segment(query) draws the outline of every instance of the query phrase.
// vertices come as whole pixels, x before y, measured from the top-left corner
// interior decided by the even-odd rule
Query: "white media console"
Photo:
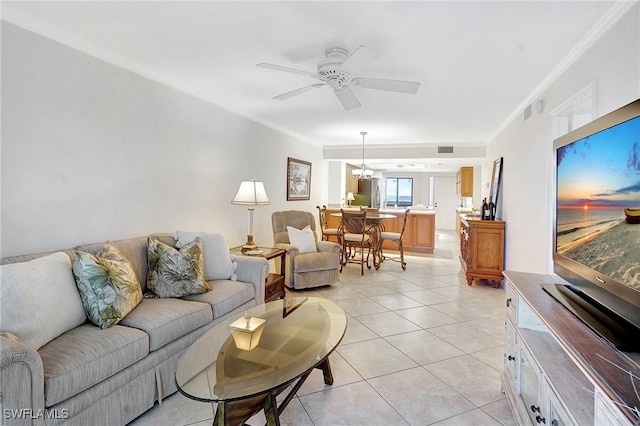
[[[503,386],[518,424],[597,426],[618,425],[630,426],[640,424],[640,354],[621,352],[601,338],[542,289],[541,285],[563,282],[558,276],[506,271],[505,275],[506,298],[505,349]]]

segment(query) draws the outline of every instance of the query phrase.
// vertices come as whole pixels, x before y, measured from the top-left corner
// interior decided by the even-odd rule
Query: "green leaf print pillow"
[[[95,255],[74,249],[76,260],[73,266],[73,272],[85,312],[92,323],[103,329],[108,328],[116,324],[138,305],[142,299],[142,293],[140,284],[130,263],[115,246],[110,243],[105,243]]]
[[[153,298],[160,298],[179,297],[194,294],[206,293],[212,289],[204,278],[204,268],[201,238],[198,237],[190,243],[183,246],[179,250],[149,237],[147,242],[148,254],[148,276],[147,285],[149,292],[144,297]]]

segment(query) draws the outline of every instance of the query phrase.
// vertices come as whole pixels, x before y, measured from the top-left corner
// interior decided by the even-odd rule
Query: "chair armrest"
[[[333,252],[337,254],[339,254],[341,249],[340,245],[334,242],[328,241],[317,241],[316,244],[318,251],[323,252]]]
[[[265,293],[265,283],[269,269],[269,265],[267,260],[261,257],[252,257],[239,255],[234,257],[237,263],[237,268],[235,272],[238,279],[236,280],[253,284],[255,288],[256,302],[258,305],[264,303]]]
[[[295,256],[299,254],[299,249],[291,244],[285,243],[276,243],[275,247],[286,251],[286,255],[285,258],[286,262],[285,269],[285,285],[290,288],[293,287],[294,267],[294,262]]]
[[[1,333],[0,338],[0,405],[2,409],[2,425],[27,425],[44,425],[44,416],[31,416],[30,413],[44,412],[44,377],[42,360],[38,352],[25,346],[19,339],[9,333]]]

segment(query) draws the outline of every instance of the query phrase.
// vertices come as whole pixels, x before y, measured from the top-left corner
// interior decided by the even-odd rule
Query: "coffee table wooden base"
[[[308,370],[301,376],[292,382],[287,383],[264,394],[247,399],[225,402],[217,405],[213,426],[236,425],[243,425],[245,421],[251,418],[261,410],[264,410],[265,415],[268,426],[280,426],[279,416],[311,373],[316,368],[322,370],[325,384],[329,385],[333,385],[333,377],[328,357],[314,367]],[[295,382],[296,383],[279,406],[277,403],[276,397],[285,390],[290,384]]]

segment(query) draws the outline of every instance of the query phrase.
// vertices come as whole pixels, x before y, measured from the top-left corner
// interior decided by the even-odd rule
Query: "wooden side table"
[[[242,256],[252,256],[261,257],[270,260],[279,258],[280,264],[280,273],[268,273],[265,283],[265,302],[281,299],[285,297],[285,288],[284,284],[285,276],[285,271],[286,251],[282,249],[274,248],[258,247],[257,249],[263,252],[259,254],[251,255],[242,252],[242,247],[238,246],[230,249],[230,254]],[[276,261],[276,271],[278,265]]]

